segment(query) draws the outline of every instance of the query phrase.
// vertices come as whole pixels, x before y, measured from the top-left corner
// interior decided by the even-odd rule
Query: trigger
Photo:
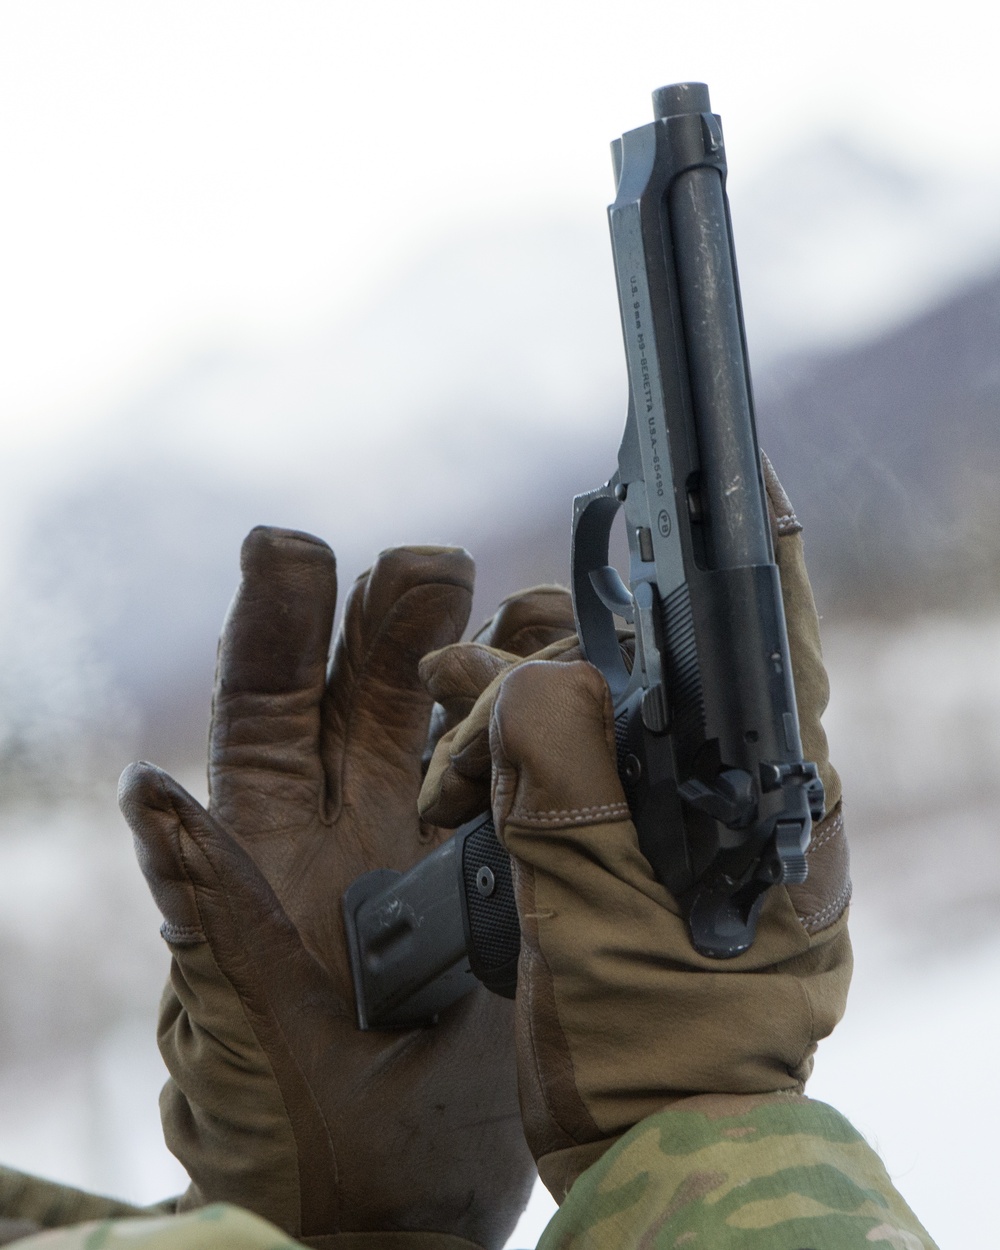
[[[621,617],[628,623],[633,623],[634,615],[634,602],[633,597],[616,569],[610,566],[605,566],[589,573],[589,577],[594,590],[603,605],[611,612]]]

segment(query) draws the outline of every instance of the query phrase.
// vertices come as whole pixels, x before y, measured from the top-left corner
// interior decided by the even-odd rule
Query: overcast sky
[[[364,294],[430,239],[469,219],[564,212],[602,216],[610,191],[608,140],[648,119],[651,88],[683,78],[707,80],[726,125],[730,159],[738,177],[800,140],[811,126],[842,129],[922,167],[997,168],[1000,116],[995,104],[996,17],[991,6],[971,0],[933,6],[899,0],[842,0],[825,7],[805,0],[712,0],[712,4],[595,0],[365,0],[0,0],[0,273],[0,329],[4,342],[0,410],[8,447],[81,421],[150,372],[203,342],[282,334]]]

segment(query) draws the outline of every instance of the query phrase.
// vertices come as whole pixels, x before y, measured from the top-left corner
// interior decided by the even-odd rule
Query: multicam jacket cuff
[[[822,1250],[938,1250],[934,1242],[894,1188],[879,1158],[841,1114],[826,1105],[794,1094],[757,1097],[706,1095],[686,1099],[636,1125],[579,1178],[542,1236],[537,1250]],[[34,1220],[47,1229],[10,1243],[20,1250],[282,1250],[295,1250],[302,1245],[250,1212],[219,1203],[181,1216],[152,1215],[134,1208],[0,1169],[0,1189],[8,1200],[4,1214]],[[458,1239],[432,1234],[342,1234],[307,1242],[321,1250],[443,1250],[469,1246]],[[72,1227],[52,1227],[56,1222],[101,1214],[106,1218]]]
[[[704,1095],[682,1100],[637,1125],[579,1177],[540,1240],[537,1250],[604,1250],[608,1247],[633,1247],[645,1250],[937,1250],[934,1242],[894,1188],[880,1159],[848,1121],[830,1106],[796,1095],[777,1094],[759,1097]]]

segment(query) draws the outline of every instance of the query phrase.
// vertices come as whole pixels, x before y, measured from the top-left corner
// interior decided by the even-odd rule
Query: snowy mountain
[[[731,178],[730,195],[748,331],[758,377],[783,358],[844,350],[882,335],[950,297],[1000,264],[1000,186],[979,170],[966,177],[942,176],[931,166],[921,169],[899,163],[891,153],[867,148],[853,138],[833,133],[819,136],[812,146],[793,149],[766,168],[743,176],[738,168]]]
[[[869,611],[896,611],[922,603],[940,606],[990,603],[1000,594],[1000,515],[995,488],[1000,472],[1000,272],[995,269],[973,285],[901,327],[845,352],[771,371],[758,388],[761,435],[807,525],[810,558],[821,583],[838,596],[855,599]]]

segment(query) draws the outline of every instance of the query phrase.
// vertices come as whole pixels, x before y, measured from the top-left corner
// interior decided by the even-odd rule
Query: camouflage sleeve
[[[63,1228],[51,1228],[12,1242],[0,1238],[0,1245],[9,1245],[12,1250],[307,1250],[310,1246],[316,1250],[479,1250],[473,1244],[461,1238],[442,1233],[341,1233],[324,1235],[298,1242],[267,1221],[243,1209],[227,1204],[214,1204],[180,1215],[144,1216],[140,1218],[106,1219]]]
[[[146,1216],[130,1219],[108,1219],[61,1228],[51,1228],[12,1243],[13,1250],[303,1250],[300,1244],[266,1221],[244,1210],[224,1204],[214,1204],[180,1216]]]
[[[755,1097],[704,1095],[683,1100],[638,1124],[580,1176],[538,1243],[538,1250],[602,1250],[610,1246],[630,1246],[653,1250],[936,1250],[935,1244],[893,1186],[881,1161],[856,1130],[833,1107],[790,1094]]]

